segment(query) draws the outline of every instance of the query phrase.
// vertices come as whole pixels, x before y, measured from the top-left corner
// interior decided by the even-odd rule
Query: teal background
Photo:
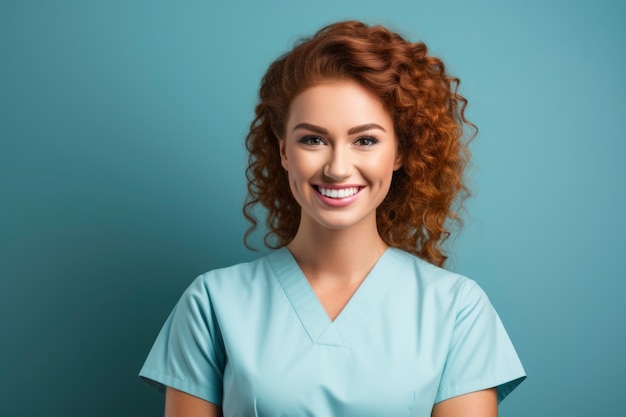
[[[626,388],[626,286],[624,262],[626,244],[625,145],[626,3],[619,1],[392,1],[242,2],[178,1],[2,0],[0,8],[0,401],[5,416],[162,415],[162,397],[135,376],[159,329],[183,289],[201,272],[259,256],[244,249],[241,238],[246,226],[240,211],[245,190],[243,138],[250,120],[260,78],[267,65],[297,39],[332,21],[353,18],[389,25],[415,40],[424,40],[462,80],[461,92],[471,100],[468,115],[481,129],[473,145],[473,199],[467,203],[466,227],[455,243],[452,268],[476,279],[486,290],[505,323],[530,376],[501,406],[501,416],[624,416],[623,393]]]

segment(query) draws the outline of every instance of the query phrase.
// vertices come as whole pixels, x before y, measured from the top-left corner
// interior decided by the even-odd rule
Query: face
[[[287,170],[291,191],[301,207],[301,225],[309,222],[330,229],[343,229],[366,223],[376,226],[376,208],[382,203],[390,187],[393,172],[402,166],[391,116],[384,108],[378,97],[357,83],[350,81],[335,81],[316,85],[305,90],[292,101],[285,129],[285,136],[280,142],[282,166]]]

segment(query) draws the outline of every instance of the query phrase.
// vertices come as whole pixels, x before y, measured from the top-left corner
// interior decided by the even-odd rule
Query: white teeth
[[[357,193],[359,189],[358,187],[351,187],[340,189],[329,189],[319,186],[318,189],[321,194],[327,197],[334,198],[343,198],[351,196]]]

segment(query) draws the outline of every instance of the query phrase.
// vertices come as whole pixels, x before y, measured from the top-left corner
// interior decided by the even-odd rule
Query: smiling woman
[[[412,43],[382,27],[355,22],[342,22],[326,27],[272,64],[262,82],[258,107],[246,142],[250,155],[247,173],[249,194],[243,213],[256,226],[253,209],[259,203],[268,210],[266,243],[277,250],[254,262],[208,272],[196,279],[179,300],[156,341],[139,375],[166,392],[166,416],[347,416],[488,417],[497,415],[497,406],[526,376],[496,311],[476,282],[441,268],[447,259],[440,245],[449,236],[448,221],[458,219],[454,207],[466,195],[463,174],[468,155],[462,129],[469,125],[464,116],[465,99],[455,92],[459,80],[448,76],[440,59],[429,56],[425,44]]]

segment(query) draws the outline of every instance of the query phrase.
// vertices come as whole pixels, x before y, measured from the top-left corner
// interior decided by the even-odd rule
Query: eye
[[[353,143],[357,146],[365,147],[369,147],[374,145],[378,143],[379,141],[375,138],[371,136],[363,136],[365,137],[360,137],[356,139]]]
[[[324,140],[321,138],[322,137],[309,135],[310,136],[305,136],[299,139],[298,142],[305,145],[312,146],[320,146],[325,144]]]

